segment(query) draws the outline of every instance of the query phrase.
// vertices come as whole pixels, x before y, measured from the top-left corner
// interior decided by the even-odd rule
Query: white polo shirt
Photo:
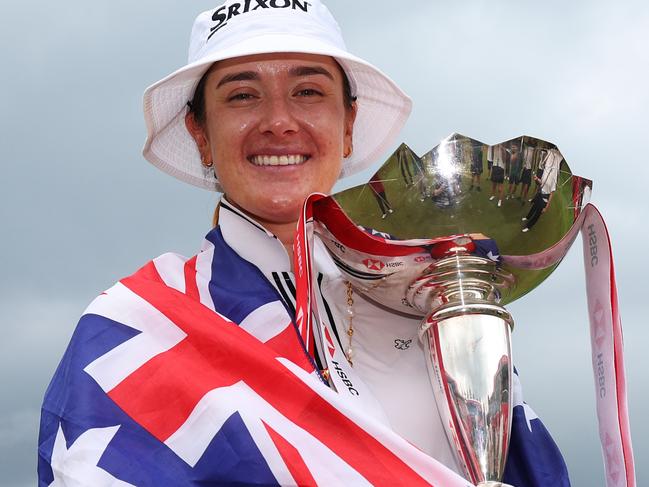
[[[523,165],[524,169],[531,169],[532,167],[535,155],[535,148],[533,147],[527,146],[524,150]]]
[[[505,168],[505,150],[503,145],[493,146],[493,166],[498,167]]]
[[[543,173],[541,177],[541,194],[549,194],[555,191],[557,185],[561,161],[563,160],[563,157],[557,149],[550,149],[548,152],[543,162]]]
[[[318,307],[327,325],[331,325],[331,339],[339,353],[334,360],[353,384],[360,397],[338,390],[341,395],[349,398],[350,405],[355,405],[385,424],[409,442],[455,471],[461,472],[443,428],[428,375],[424,350],[416,334],[421,319],[402,315],[386,310],[354,293],[353,298],[353,368],[348,365],[341,352],[348,347],[348,328],[346,287],[343,277],[318,239],[314,244],[314,266],[317,272]],[[286,249],[277,238],[252,219],[240,212],[223,197],[219,217],[219,226],[226,242],[239,255],[259,268],[283,299],[288,309],[295,312],[295,281]],[[321,342],[317,359],[318,365],[322,367],[329,366],[332,373],[331,360],[327,355]]]

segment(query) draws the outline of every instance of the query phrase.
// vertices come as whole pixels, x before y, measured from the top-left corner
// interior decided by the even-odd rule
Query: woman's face
[[[338,178],[344,154],[352,150],[352,131],[356,108],[345,106],[343,92],[343,77],[339,66],[332,58],[318,55],[282,53],[241,57],[216,63],[211,69],[205,82],[205,122],[198,125],[190,114],[187,119],[187,126],[196,141],[203,159],[212,160],[220,183],[230,201],[262,221],[284,223],[296,221],[305,198],[312,192],[328,193]]]

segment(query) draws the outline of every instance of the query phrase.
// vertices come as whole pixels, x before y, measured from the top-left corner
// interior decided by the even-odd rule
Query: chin
[[[270,199],[267,205],[264,204],[263,213],[268,216],[264,219],[278,223],[286,223],[298,220],[303,207],[304,202],[308,196],[308,194],[291,197],[276,196]]]
[[[308,195],[291,197],[279,196],[275,193],[266,198],[255,197],[247,199],[241,199],[228,195],[229,200],[240,209],[262,223],[266,222],[280,224],[295,222],[299,219],[302,209],[304,201]]]

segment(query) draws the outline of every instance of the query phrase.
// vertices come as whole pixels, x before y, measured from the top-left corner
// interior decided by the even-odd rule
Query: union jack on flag
[[[262,273],[227,246],[218,227],[208,234],[201,253],[190,259],[169,253],[157,258],[95,299],[84,313],[45,396],[41,421],[38,474],[40,486],[85,485],[97,486],[268,485],[431,485],[467,487],[471,484],[341,398],[321,381],[284,301]],[[508,475],[515,485],[569,485],[561,456],[543,427],[522,402],[514,410],[514,425]]]

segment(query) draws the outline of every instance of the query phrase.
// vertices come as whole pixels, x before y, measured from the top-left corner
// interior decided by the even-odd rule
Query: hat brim
[[[410,98],[388,77],[369,63],[327,43],[306,37],[282,33],[257,36],[206,56],[196,62],[187,65],[147,88],[144,94],[144,112],[147,131],[147,137],[143,150],[144,157],[155,166],[178,179],[196,186],[214,191],[222,190],[212,170],[207,170],[201,165],[199,152],[194,141],[185,127],[185,116],[187,112],[187,102],[191,100],[198,82],[213,63],[227,59],[256,54],[291,52],[323,55],[335,58],[345,71],[357,101],[358,110],[354,125],[353,142],[354,150],[352,155],[344,160],[340,177],[349,176],[368,167],[391,146],[409,116],[412,106]]]

